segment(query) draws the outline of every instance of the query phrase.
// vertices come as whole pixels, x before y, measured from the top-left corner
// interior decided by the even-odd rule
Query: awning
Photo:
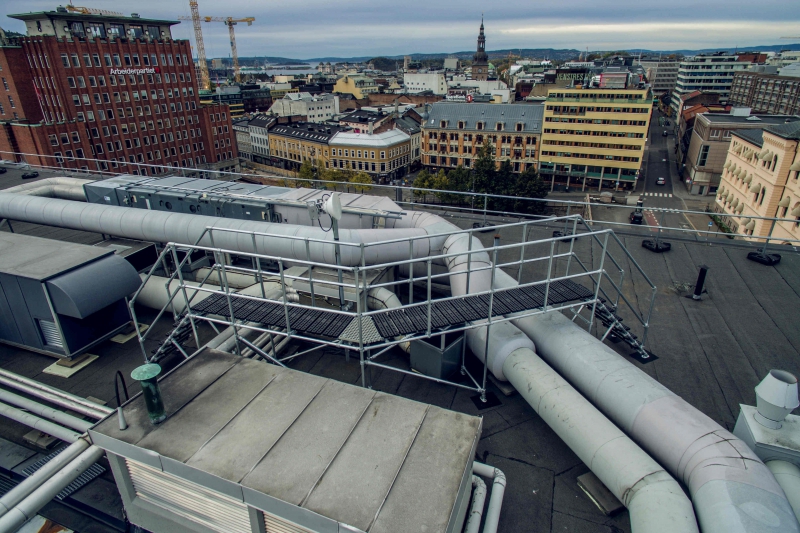
[[[751,220],[745,225],[745,229],[750,230],[750,231],[754,230],[756,222],[755,220]]]
[[[791,216],[796,217],[800,217],[800,206],[797,207],[790,212]]]
[[[46,283],[55,311],[59,314],[82,319],[128,296],[139,288],[141,280],[135,268],[122,257],[115,255],[110,255],[49,280]]]
[[[734,197],[734,193],[732,192],[730,192],[727,196],[726,201],[731,203]]]
[[[755,193],[757,194],[761,192],[762,188],[762,186],[760,183],[756,183],[749,188],[750,192]]]
[[[744,207],[744,203],[742,201],[736,209],[736,213],[740,215],[743,211]]]
[[[723,187],[719,187],[721,188],[717,191],[717,196],[718,196],[722,197],[725,190],[724,185]]]
[[[743,181],[746,184],[748,184],[752,182],[753,175],[751,173],[750,175],[744,178]]]
[[[732,203],[731,206],[732,208],[736,208],[739,204],[740,203],[738,198],[735,198]]]
[[[724,163],[724,168],[727,169],[729,169],[731,167],[732,163],[732,161],[726,161],[725,165]]]
[[[790,170],[800,172],[800,160],[799,160],[795,162],[790,166]]]
[[[791,200],[790,196],[786,196],[779,202],[778,207],[787,208],[789,207]]]

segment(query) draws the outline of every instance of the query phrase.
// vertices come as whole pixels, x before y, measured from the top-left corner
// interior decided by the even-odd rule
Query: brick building
[[[137,174],[163,174],[175,167],[236,170],[237,164],[235,137],[228,108],[223,105],[201,106],[189,41],[171,39],[171,28],[177,21],[146,19],[134,16],[71,13],[59,6],[55,11],[20,14],[9,17],[26,22],[26,37],[4,39],[0,44],[0,73],[3,85],[0,89],[0,149],[2,158],[22,160],[34,165],[59,166],[92,170],[116,170]]]
[[[765,113],[800,114],[800,78],[792,76],[784,76],[751,71],[736,72],[731,86],[730,99],[731,103],[752,108],[753,112]]]

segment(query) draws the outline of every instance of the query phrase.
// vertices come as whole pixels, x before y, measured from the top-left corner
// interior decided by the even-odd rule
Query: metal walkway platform
[[[487,318],[489,311],[490,295],[485,294],[444,301],[434,301],[431,305],[431,329],[436,330]],[[316,336],[339,338],[355,318],[319,308],[288,307],[289,321],[293,331]],[[380,335],[385,339],[427,331],[428,321],[427,303],[392,310],[387,312],[370,315]],[[496,291],[492,307],[492,316],[500,316],[544,307],[546,284]],[[286,328],[286,312],[282,303],[251,300],[231,294],[230,306],[236,319],[263,324],[273,327]],[[554,306],[572,302],[578,302],[593,298],[595,294],[585,287],[570,280],[551,281],[547,295],[547,306]],[[194,312],[230,317],[229,301],[224,294],[214,294],[191,307]]]

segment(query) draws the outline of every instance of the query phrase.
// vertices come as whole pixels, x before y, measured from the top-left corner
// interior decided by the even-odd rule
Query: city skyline
[[[800,15],[786,13],[785,2],[766,0],[759,4],[758,20],[754,20],[750,5],[740,0],[723,3],[715,0],[704,4],[704,13],[720,13],[720,20],[702,21],[692,14],[696,4],[681,0],[669,4],[624,0],[605,5],[576,0],[556,5],[537,5],[519,0],[509,0],[502,8],[485,12],[487,50],[522,48],[568,48],[582,50],[644,49],[659,50],[721,48],[789,44],[794,42],[779,37],[796,35]],[[200,16],[256,17],[252,26],[239,25],[236,36],[239,56],[266,56],[296,58],[380,56],[419,53],[450,53],[474,49],[483,3],[473,0],[461,0],[456,11],[449,5],[433,5],[411,0],[401,6],[380,1],[352,0],[332,7],[318,0],[256,4],[240,0],[229,0],[224,7],[200,0]],[[24,3],[10,2],[0,4],[0,28],[24,33],[23,23],[6,18],[9,13],[53,10],[60,3],[56,0],[32,0]],[[190,15],[188,1],[164,3],[151,0],[139,0],[134,9],[144,17],[172,19]],[[207,57],[228,57],[230,52],[227,28],[221,23],[203,23],[203,31]],[[91,8],[121,11],[128,16],[133,8],[120,8],[120,2],[108,0],[80,1]],[[191,24],[185,21],[173,28],[174,37],[194,41]]]

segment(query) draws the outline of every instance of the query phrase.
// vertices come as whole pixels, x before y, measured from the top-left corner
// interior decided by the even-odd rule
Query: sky
[[[256,17],[252,27],[241,24],[235,28],[239,56],[273,56],[303,59],[322,57],[345,57],[457,52],[474,49],[482,12],[485,18],[487,50],[522,48],[568,48],[586,50],[647,49],[653,50],[721,48],[798,43],[800,38],[781,40],[781,36],[800,36],[800,9],[790,8],[795,0],[707,0],[701,3],[694,0],[620,0],[612,2],[601,0],[504,0],[500,3],[481,0],[407,0],[399,2],[395,0],[231,0],[221,1],[198,0],[201,16]],[[76,5],[129,13],[135,10],[143,17],[173,19],[190,15],[188,0],[74,0]],[[4,16],[12,13],[52,10],[65,0],[1,0],[0,6],[0,28],[23,32],[24,24]],[[227,27],[222,23],[203,23],[203,33],[207,57],[229,57],[230,51]],[[173,28],[173,38],[193,39],[191,22],[185,21]]]

